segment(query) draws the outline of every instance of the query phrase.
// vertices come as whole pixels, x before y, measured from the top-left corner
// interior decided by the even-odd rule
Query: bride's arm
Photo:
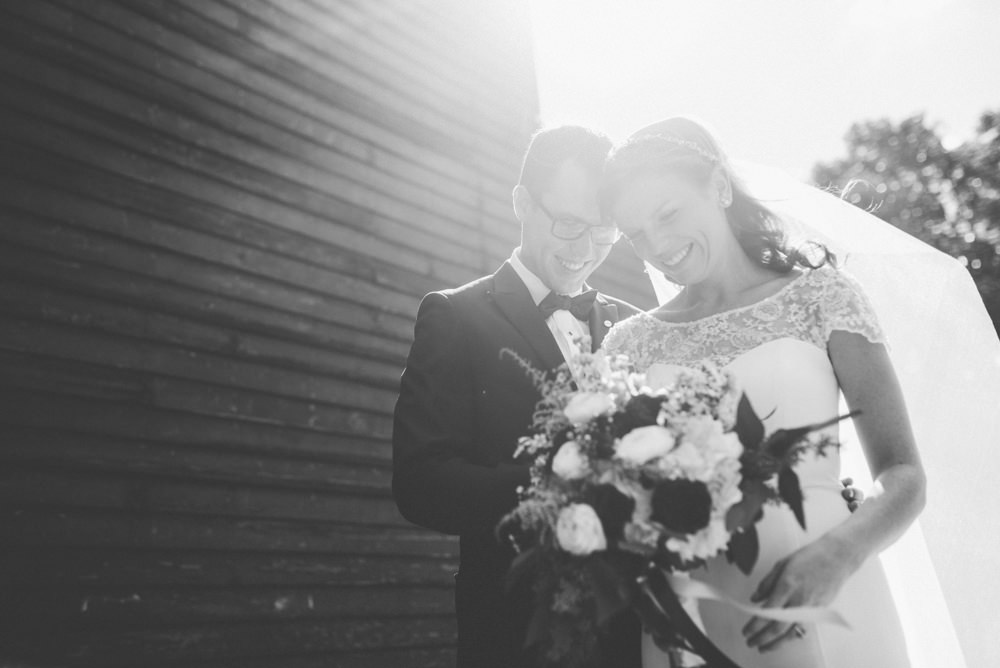
[[[828,350],[838,381],[851,410],[861,410],[854,423],[874,482],[873,490],[863,504],[848,519],[813,542],[780,561],[760,584],[753,599],[766,607],[821,606],[831,603],[844,583],[865,561],[897,540],[921,511],[925,502],[925,477],[913,436],[901,390],[885,346],[871,341],[861,334],[833,331],[828,342]],[[748,643],[765,651],[795,637],[789,625],[754,618],[743,631]]]
[[[828,349],[840,386],[850,409],[862,411],[854,422],[874,483],[872,492],[850,519],[827,534],[830,540],[843,543],[842,551],[853,561],[854,569],[871,556],[881,551],[897,540],[923,509],[926,498],[926,479],[914,438],[901,389],[885,346],[869,342],[863,335],[837,331],[831,333]]]

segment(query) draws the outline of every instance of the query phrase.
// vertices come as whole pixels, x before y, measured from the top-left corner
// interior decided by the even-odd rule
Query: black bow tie
[[[558,310],[567,310],[578,319],[586,322],[592,310],[597,294],[596,290],[592,289],[573,297],[550,292],[538,306],[545,319]]]

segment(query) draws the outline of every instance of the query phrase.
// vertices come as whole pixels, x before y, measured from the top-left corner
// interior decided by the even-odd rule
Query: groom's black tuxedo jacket
[[[507,262],[495,273],[459,288],[428,294],[419,307],[414,340],[401,381],[400,395],[396,405],[393,436],[394,471],[393,492],[401,513],[413,523],[460,537],[460,568],[456,578],[456,610],[458,621],[458,664],[460,668],[521,667],[529,664],[521,648],[532,604],[528,587],[505,594],[504,578],[514,552],[495,538],[494,529],[499,519],[516,505],[516,487],[529,483],[528,465],[512,461],[518,438],[528,432],[539,393],[521,366],[502,350],[510,349],[538,370],[549,370],[565,362],[557,344],[522,280]],[[639,665],[639,624],[624,617],[603,644],[604,665],[628,668]],[[634,306],[599,294],[588,325],[596,348],[612,324],[636,312]]]

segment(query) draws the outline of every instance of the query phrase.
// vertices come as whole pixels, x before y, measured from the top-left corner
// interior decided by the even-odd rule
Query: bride
[[[717,601],[702,601],[699,611],[707,636],[740,667],[827,668],[910,666],[902,627],[881,562],[873,557],[899,538],[921,512],[925,501],[925,478],[903,395],[887,349],[885,336],[867,295],[824,246],[815,243],[791,247],[775,215],[737,182],[719,146],[703,127],[685,118],[671,118],[638,131],[609,158],[602,204],[645,263],[682,288],[657,309],[620,322],[605,339],[606,350],[628,354],[654,386],[674,369],[707,359],[732,370],[768,431],[825,421],[837,414],[840,393],[857,414],[853,423],[875,485],[867,500],[851,515],[840,496],[840,453],[834,450],[804,459],[795,467],[805,496],[806,529],[801,528],[787,507],[767,506],[758,527],[760,555],[749,577],[719,556],[693,575],[741,603],[764,607],[831,606],[847,620],[849,629],[829,624],[787,623],[751,616]],[[646,668],[669,665],[669,658],[645,637],[642,662]]]

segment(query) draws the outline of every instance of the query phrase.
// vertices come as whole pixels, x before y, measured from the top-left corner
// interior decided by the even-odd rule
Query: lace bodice
[[[827,421],[839,414],[840,386],[827,346],[833,331],[856,333],[875,343],[886,342],[869,300],[850,276],[832,267],[821,267],[792,278],[777,292],[753,304],[684,323],[669,322],[650,314],[639,314],[621,322],[608,333],[603,345],[608,352],[627,354],[652,388],[665,386],[678,366],[690,366],[707,359],[730,371],[768,433]],[[742,632],[751,615],[731,607],[712,603],[698,607],[707,634],[736,664],[749,668],[851,668],[855,666],[908,667],[904,641],[888,586],[877,560],[868,560],[854,573],[831,604],[850,623],[850,630],[827,624],[810,625],[805,637],[763,654],[748,646]],[[822,434],[846,446],[804,455],[793,467],[803,492],[804,528],[789,508],[768,503],[756,527],[759,549],[757,561],[748,576],[721,554],[691,575],[738,601],[749,604],[760,583],[784,559],[848,519],[850,513],[841,495],[841,475],[863,476],[866,462],[848,421],[828,426]],[[652,667],[658,654],[652,649],[644,652],[644,665]]]
[[[603,344],[607,352],[628,355],[639,370],[657,363],[688,365],[708,359],[719,366],[725,366],[744,353],[771,341],[787,338],[809,343],[824,351],[831,333],[836,330],[861,334],[871,342],[886,343],[870,302],[854,279],[837,268],[825,266],[805,273],[788,283],[775,293],[755,303],[688,322],[669,322],[647,313],[641,313],[620,322],[610,330]]]

